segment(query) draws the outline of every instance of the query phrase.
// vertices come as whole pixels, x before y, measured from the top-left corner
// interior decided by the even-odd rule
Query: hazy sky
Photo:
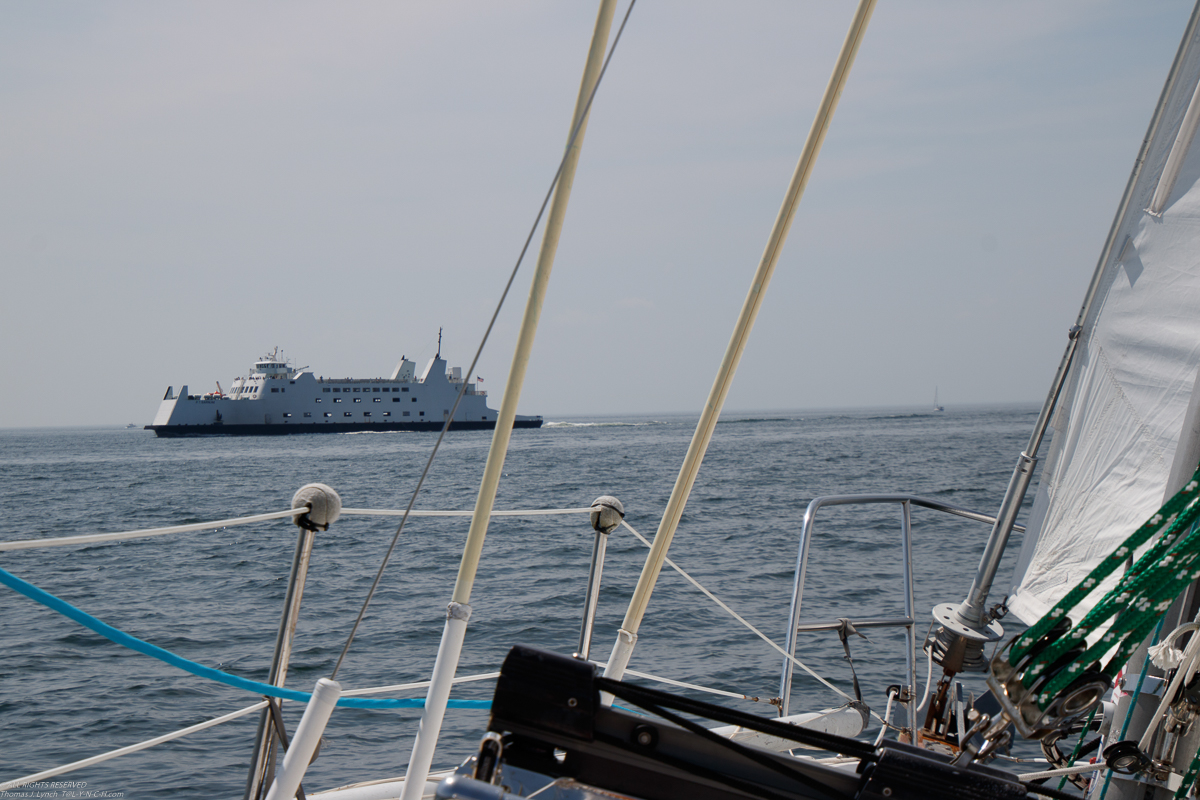
[[[425,364],[444,326],[443,354],[454,364],[467,364],[561,155],[597,7],[586,2],[94,3],[0,4],[0,262],[3,272],[0,426],[149,423],[167,386],[225,387],[271,346],[325,376],[386,376],[402,354]],[[880,0],[729,398],[729,410],[931,404],[935,384],[945,405],[1043,399],[1191,9],[1185,2],[924,2]],[[854,9],[854,2],[721,2],[640,0],[595,105],[520,411],[547,415],[697,411],[706,396]],[[531,259],[477,370],[497,407],[532,269]]]

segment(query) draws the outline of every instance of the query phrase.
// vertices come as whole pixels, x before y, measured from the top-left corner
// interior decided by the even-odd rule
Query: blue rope
[[[0,583],[27,597],[59,613],[115,643],[140,653],[153,657],[196,676],[261,695],[307,703],[312,693],[282,688],[236,676],[183,658],[171,652],[125,633],[0,568]],[[340,707],[376,709],[401,709],[424,708],[425,699],[374,699],[354,697],[341,697],[336,704]],[[490,708],[490,701],[450,699],[448,708],[486,710]]]

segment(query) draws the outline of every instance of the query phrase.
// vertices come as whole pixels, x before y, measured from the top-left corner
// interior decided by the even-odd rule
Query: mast
[[[790,184],[699,421],[617,638],[604,675],[619,680],[623,675],[636,642],[638,629],[711,438],[739,362],[789,231],[799,202],[805,189],[875,5],[875,0],[861,0],[806,141]]]
[[[999,565],[1038,461],[1038,450],[1050,424],[1060,397],[1065,391],[1069,398],[1075,387],[1067,388],[1068,379],[1073,379],[1072,365],[1081,342],[1091,337],[1102,288],[1110,285],[1105,276],[1124,259],[1131,242],[1131,235],[1121,238],[1129,213],[1139,213],[1134,204],[1151,148],[1157,141],[1167,104],[1175,95],[1174,91],[1195,35],[1200,7],[1200,2],[1193,13],[1137,157],[1113,222],[1075,322],[1068,331],[1068,343],[1027,445],[1019,456],[967,598],[960,604],[945,603],[934,608],[934,619],[942,626],[934,633],[933,658],[950,673],[987,669],[981,652],[984,645],[1001,637],[1002,629],[985,607]]]
[[[460,566],[418,731],[406,775],[402,800],[420,800],[424,791],[471,611],[469,601],[515,418],[515,414],[560,236],[586,129],[591,98],[600,76],[617,0],[601,0],[600,6],[575,109],[572,115],[565,156],[547,221],[513,359],[500,408]]]

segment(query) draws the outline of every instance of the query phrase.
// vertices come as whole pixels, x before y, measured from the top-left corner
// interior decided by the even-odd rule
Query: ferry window
[[[340,392],[342,390],[339,388],[335,388],[331,390],[336,393],[336,392]],[[328,389],[324,391],[329,391]]]
[[[408,392],[410,391],[409,388],[405,387],[400,389],[401,392]]]
[[[270,390],[274,393],[276,393],[280,390],[277,388],[273,388]]]
[[[412,399],[411,397],[412,402],[417,402],[417,398],[413,397]]]
[[[354,398],[353,401],[355,403],[359,403],[361,402],[361,398]]]
[[[343,399],[339,398],[334,398],[333,401],[335,403],[341,403]]]
[[[303,415],[306,418],[311,418],[312,414],[311,412],[304,412]]]
[[[281,415],[285,418],[289,418],[293,415],[290,413],[286,412]]]
[[[420,411],[422,412],[419,412],[419,416],[424,416],[425,412],[424,411]]]
[[[383,416],[385,417],[389,417],[391,416],[390,412],[383,412]]]
[[[377,403],[381,402],[381,398],[373,398],[373,401]]]
[[[315,400],[316,403],[320,403],[322,402],[322,398],[317,397]]]
[[[387,393],[391,391],[391,389],[387,387],[385,387],[381,390],[386,393]]]
[[[351,417],[353,413],[349,412],[344,412],[344,417]]]
[[[373,391],[377,393],[380,392],[380,388],[374,388]]]
[[[397,397],[393,397],[392,400],[394,402],[399,402],[400,400],[401,399]]]
[[[329,388],[323,388],[321,392],[328,393],[332,390]]]
[[[331,417],[334,415],[330,412],[324,412],[324,417],[329,418],[327,417]]]
[[[286,392],[286,387],[278,389],[281,392]],[[274,391],[274,390],[275,389],[271,390]]]
[[[486,420],[488,419],[486,415],[485,415],[480,418],[484,421],[488,421]]]
[[[365,417],[369,417],[371,416],[371,412],[363,412],[363,416]]]
[[[410,412],[406,411],[404,411],[403,414],[403,416],[410,416]]]
[[[355,393],[357,393],[361,390],[358,388],[354,388],[353,391]]]

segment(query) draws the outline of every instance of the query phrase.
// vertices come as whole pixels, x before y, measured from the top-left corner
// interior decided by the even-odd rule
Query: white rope
[[[366,688],[341,692],[342,697],[358,696],[374,694],[399,692],[414,689],[428,688],[431,684],[431,680],[412,683]],[[500,676],[500,672],[480,674],[453,678],[453,683],[457,684],[495,679]]]
[[[894,692],[889,692],[883,720],[883,724],[873,745],[876,749],[880,746],[890,725],[890,720],[896,695]]]
[[[148,537],[187,532],[230,527],[264,521],[291,517],[309,512],[305,507],[281,511],[215,521],[132,531],[75,536],[0,542],[0,552],[5,551],[63,546]]]
[[[255,704],[216,718],[151,739],[135,744],[10,781],[0,784],[0,793],[9,790],[131,753],[146,749],[237,718],[265,708],[268,702],[262,701]]]
[[[77,536],[0,542],[0,552],[27,549],[64,546],[150,537],[179,533],[225,528],[271,520],[293,517],[307,512],[306,507],[281,511],[193,524],[128,531]],[[591,508],[572,508],[568,509],[522,510],[493,511],[491,516],[533,516],[579,514],[589,513]],[[346,515],[379,516],[403,516],[403,510],[394,510],[343,508],[341,514]],[[474,512],[470,510],[412,510],[410,516],[440,517],[469,516]]]
[[[1025,782],[1047,778],[1074,775],[1095,771],[1108,769],[1105,763],[1101,762],[1097,763],[1083,763],[1082,762],[1069,767],[1038,772],[1019,774],[1017,776],[1021,781]]]
[[[928,651],[928,660],[927,679],[924,694],[921,701],[916,709],[918,715],[930,698],[930,693],[932,682],[933,650],[932,645]]]
[[[689,582],[765,642],[794,664],[799,667],[815,679],[850,702],[857,702],[855,698],[849,695],[819,675],[789,653],[718,598],[694,579],[669,558],[664,558],[665,562]],[[651,543],[624,520],[620,523],[626,528],[641,542],[648,547],[652,547]],[[882,718],[872,710],[871,715],[882,722]]]
[[[1180,686],[1187,683],[1200,665],[1200,636],[1193,636],[1183,651],[1181,661],[1153,716],[1146,726],[1145,731],[1137,747],[1144,752],[1149,748],[1150,742],[1155,736],[1157,728],[1177,694]],[[1168,641],[1173,639],[1175,632],[1168,636]],[[1131,702],[1135,703],[1138,698],[1134,698]]]
[[[758,698],[739,693],[697,685],[637,671],[626,669],[625,673],[637,677],[683,688],[687,688],[716,695],[748,700],[758,700]],[[604,662],[591,662],[602,668],[607,668],[608,664]]]
[[[533,516],[579,514],[590,513],[590,508],[526,510],[513,510],[491,511],[490,517],[509,516]],[[409,512],[410,517],[424,516],[430,517],[472,516],[473,510],[414,510]],[[341,512],[344,515],[383,516],[403,516],[405,512],[401,510],[361,509],[356,508],[343,508]]]

